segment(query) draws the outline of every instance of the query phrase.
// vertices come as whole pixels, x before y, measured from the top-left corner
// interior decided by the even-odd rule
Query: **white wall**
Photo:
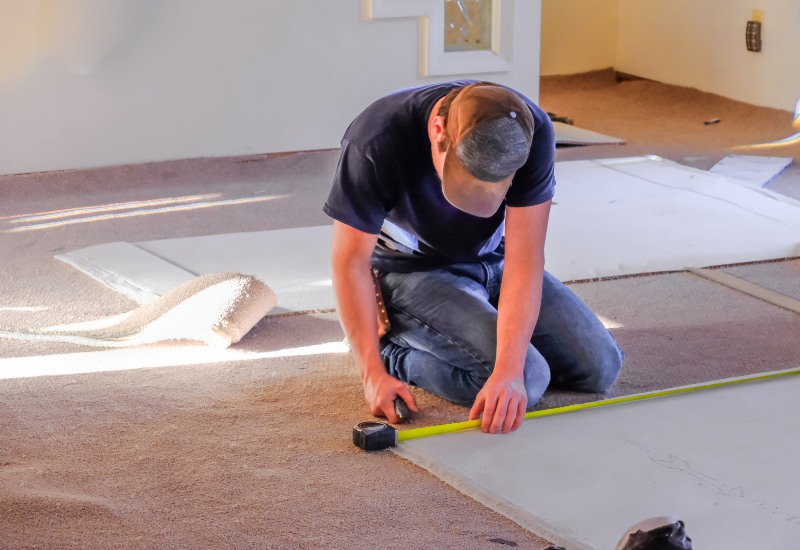
[[[616,66],[618,25],[619,0],[542,0],[542,16],[541,75],[575,74]]]
[[[800,93],[800,3],[796,0],[761,0],[757,3],[746,0],[619,0],[619,36],[616,68],[620,71],[667,83],[691,87],[755,104],[792,111]],[[758,53],[747,51],[745,45],[745,23],[752,17],[754,7],[763,13],[762,29],[763,51]]]
[[[395,89],[449,78],[470,77],[499,81],[538,99],[540,0],[517,0],[515,10],[523,31],[515,33],[515,66],[511,72],[430,77],[418,77],[418,22],[415,18],[361,21],[359,0],[0,0],[0,51],[11,55],[0,55],[0,174],[67,169],[184,158],[335,148],[350,120],[372,100]]]

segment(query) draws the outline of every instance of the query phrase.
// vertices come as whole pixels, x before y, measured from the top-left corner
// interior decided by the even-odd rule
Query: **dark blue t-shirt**
[[[440,180],[434,168],[427,128],[430,114],[435,103],[455,87],[469,84],[475,81],[456,81],[401,90],[376,101],[361,113],[349,126],[342,141],[342,148],[331,191],[323,209],[330,217],[359,230],[380,236],[371,260],[372,266],[381,271],[408,272],[429,269],[445,264],[491,259],[503,254],[504,206],[489,218],[476,217],[454,208],[444,197]],[[533,142],[527,162],[517,172],[507,193],[504,205],[519,207],[544,203],[553,197],[555,148],[553,127],[547,115],[527,98],[519,94],[531,108],[535,121]]]

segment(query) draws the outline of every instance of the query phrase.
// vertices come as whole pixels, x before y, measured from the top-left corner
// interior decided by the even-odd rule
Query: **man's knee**
[[[602,393],[608,390],[615,382],[620,372],[624,356],[623,352],[616,343],[610,333],[608,339],[594,342],[584,347],[581,353],[574,353],[567,361],[553,364],[553,380],[556,385],[568,390],[592,393]]]
[[[612,338],[610,344],[596,353],[593,364],[588,375],[583,383],[583,391],[595,393],[603,393],[610,389],[616,381],[620,373],[625,354]]]
[[[526,410],[531,411],[539,401],[550,383],[551,377],[550,370],[545,360],[537,352],[531,353],[529,350],[524,370],[524,378],[528,402]]]
[[[425,351],[399,345],[386,337],[381,340],[381,356],[388,373],[398,379],[426,390],[455,404],[471,407],[476,397],[488,378],[489,370],[485,365],[461,363],[457,365],[450,364]]]

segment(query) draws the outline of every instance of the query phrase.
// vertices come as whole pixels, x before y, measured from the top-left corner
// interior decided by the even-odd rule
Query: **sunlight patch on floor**
[[[598,314],[596,314],[598,318],[607,329],[611,329],[624,328],[623,324]]]
[[[343,341],[337,341],[264,352],[242,351],[231,349],[218,349],[200,346],[181,345],[107,350],[102,351],[9,358],[0,359],[0,379],[13,379],[130,370],[149,368],[174,367],[233,362],[240,362],[290,357],[345,353],[350,351]]]
[[[216,199],[222,196],[218,193],[210,194],[179,197],[169,197],[158,199],[113,203],[102,205],[95,205],[55,210],[33,214],[28,214],[2,217],[1,219],[6,219],[11,220],[11,223],[26,223],[51,219],[56,219],[73,216],[131,209],[138,208],[144,208],[197,201],[206,201]]]
[[[139,209],[127,212],[111,213],[98,213],[94,215],[57,221],[38,223],[6,230],[5,233],[13,233],[31,231],[99,221],[145,216],[155,214],[162,214],[180,211],[203,209],[216,207],[237,205],[268,201],[287,197],[285,194],[276,196],[257,197],[209,201],[192,202],[187,204],[177,204],[152,208]],[[41,215],[22,219],[23,220],[44,219]],[[74,215],[74,212],[69,214],[58,213],[57,217],[63,217]],[[119,209],[126,209],[132,207],[119,205]],[[96,209],[91,212],[102,212],[102,209]],[[12,223],[19,223],[18,219]],[[56,214],[47,214],[47,216]]]

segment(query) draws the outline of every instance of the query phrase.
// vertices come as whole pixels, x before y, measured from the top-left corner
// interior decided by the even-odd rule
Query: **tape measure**
[[[353,430],[353,443],[360,448],[367,451],[387,449],[387,448],[396,446],[398,442],[398,430],[386,423],[375,421],[370,422],[362,422],[356,425]]]
[[[388,424],[376,421],[358,423],[353,430],[353,441],[356,446],[368,451],[385,449],[396,446],[399,442],[447,433],[457,432],[480,427],[481,419],[468,421],[410,429],[400,431]],[[525,415],[525,419],[550,416],[594,408],[686,393],[701,390],[708,390],[742,383],[765,380],[790,375],[800,374],[800,368],[726,379],[718,381],[644,393],[597,401],[529,412]]]

